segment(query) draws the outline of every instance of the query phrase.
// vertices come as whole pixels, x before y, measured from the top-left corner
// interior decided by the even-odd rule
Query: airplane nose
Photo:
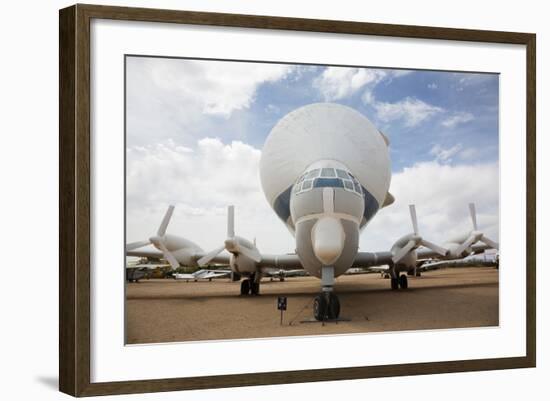
[[[345,239],[345,233],[339,219],[332,217],[324,217],[319,219],[312,229],[312,242],[314,253],[318,260],[327,266],[331,265],[337,261],[343,250]]]

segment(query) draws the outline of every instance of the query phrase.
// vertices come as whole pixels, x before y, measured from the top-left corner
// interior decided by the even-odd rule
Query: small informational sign
[[[277,306],[278,310],[285,311],[287,308],[287,297],[281,296],[279,296]]]
[[[284,324],[283,323],[283,312],[286,311],[287,307],[287,297],[283,296],[279,296],[278,299],[277,305],[277,309],[280,310],[280,325]]]

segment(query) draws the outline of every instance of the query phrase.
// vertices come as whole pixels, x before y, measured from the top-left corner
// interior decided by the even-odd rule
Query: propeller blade
[[[474,203],[470,203],[469,206],[471,219],[472,221],[474,231],[476,231],[478,230],[477,223],[476,215],[475,204]]]
[[[242,254],[251,259],[257,263],[259,263],[262,259],[261,255],[260,254],[257,250],[250,249],[245,247],[241,245],[238,245],[237,250],[236,252]]]
[[[176,269],[180,267],[179,263],[166,247],[163,242],[160,242],[159,245],[160,248],[163,253],[164,258],[169,262],[172,268],[172,269]]]
[[[167,227],[171,218],[173,213],[174,207],[173,205],[170,205],[167,210],[163,219],[159,227],[157,232],[157,236],[161,237],[165,235]]]
[[[207,264],[215,257],[225,249],[225,245],[211,251],[196,261],[199,266],[203,266]]]
[[[446,256],[448,252],[448,250],[447,249],[430,242],[426,240],[422,239],[420,243],[424,246],[436,252],[437,253],[442,256]]]
[[[127,244],[126,245],[126,251],[130,251],[150,244],[151,243],[149,240],[145,240],[143,241],[139,241]]]
[[[410,240],[407,244],[396,253],[392,258],[393,263],[397,263],[405,257],[414,246],[416,246],[416,241]]]
[[[227,238],[232,238],[235,236],[234,223],[234,207],[235,206],[232,205],[228,206],[228,214],[227,219],[228,217],[227,226]]]
[[[475,242],[476,242],[476,236],[471,235],[464,243],[462,243],[456,250],[456,255],[459,256],[469,247]]]
[[[418,225],[416,212],[415,205],[413,204],[411,205],[409,205],[411,220],[412,220],[413,230],[415,235],[418,235]]]
[[[499,250],[499,244],[495,242],[487,237],[483,235],[480,240],[487,245],[494,249]]]

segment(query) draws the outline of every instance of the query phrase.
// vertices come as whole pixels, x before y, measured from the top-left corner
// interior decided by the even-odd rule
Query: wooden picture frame
[[[59,239],[60,264],[59,271],[59,391],[75,396],[86,396],[242,386],[367,378],[500,369],[534,367],[536,362],[536,222],[536,150],[535,124],[536,118],[535,60],[536,38],[534,34],[354,22],[197,12],[86,5],[76,5],[60,10],[59,21],[60,32],[59,119],[60,126],[59,205],[60,230]],[[527,98],[526,139],[527,143],[526,244],[526,356],[519,357],[371,366],[226,375],[92,383],[90,379],[91,345],[90,322],[90,213],[90,21],[95,18],[117,20],[176,23],[197,25],[301,31],[479,42],[522,45],[526,47]]]

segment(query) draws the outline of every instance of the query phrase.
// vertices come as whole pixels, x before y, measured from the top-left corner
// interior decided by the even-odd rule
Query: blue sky
[[[378,223],[373,221],[372,226],[392,224],[396,228],[374,236],[365,235],[364,246],[387,246],[398,233],[407,234],[410,225],[406,203],[416,203],[420,215],[424,214],[428,232],[435,236],[446,236],[453,231],[469,229],[467,202],[476,202],[480,221],[490,227],[493,237],[498,237],[498,123],[499,79],[497,74],[467,73],[351,67],[301,65],[137,57],[128,57],[127,62],[127,205],[129,216],[129,240],[147,238],[168,204],[175,203],[180,217],[204,243],[214,243],[208,233],[200,228],[206,222],[223,225],[226,204],[235,204],[245,220],[243,226],[250,235],[269,238],[272,244],[275,231],[288,238],[288,233],[270,226],[282,224],[275,219],[265,219],[266,209],[256,172],[262,146],[270,131],[280,118],[296,108],[310,103],[330,101],[347,105],[361,112],[389,137],[393,176],[390,191],[398,196],[395,204],[379,213]],[[285,239],[278,242],[277,250],[294,246]],[[407,183],[412,179],[419,182],[413,189]],[[449,221],[459,221],[448,229]],[[424,185],[429,180],[430,189]]]
[[[432,160],[436,152],[435,145],[447,150],[457,146],[453,155],[446,158],[446,163],[456,163],[476,161],[495,161],[498,157],[498,75],[431,71],[378,69],[363,68],[367,71],[387,73],[385,77],[368,82],[354,90],[334,96],[323,92],[321,80],[328,67],[322,66],[294,65],[279,80],[259,82],[248,107],[238,108],[228,114],[207,114],[201,123],[204,130],[202,135],[219,137],[224,143],[239,140],[260,148],[271,129],[282,116],[300,106],[316,102],[331,101],[351,106],[364,114],[391,139],[392,170],[396,172],[419,161]],[[405,111],[400,111],[399,107],[407,108],[404,99],[410,99],[409,107],[419,113],[428,113],[427,117],[416,123],[411,123]],[[211,64],[211,61],[160,59],[148,59],[155,62],[176,63]],[[171,139],[186,146],[194,146],[188,138],[169,135]],[[381,105],[393,111],[388,115],[381,116],[376,107]],[[368,91],[374,96],[375,104],[366,100],[364,94]],[[245,68],[253,63],[222,62],[217,64],[239,64]],[[129,142],[133,139],[130,131]]]

